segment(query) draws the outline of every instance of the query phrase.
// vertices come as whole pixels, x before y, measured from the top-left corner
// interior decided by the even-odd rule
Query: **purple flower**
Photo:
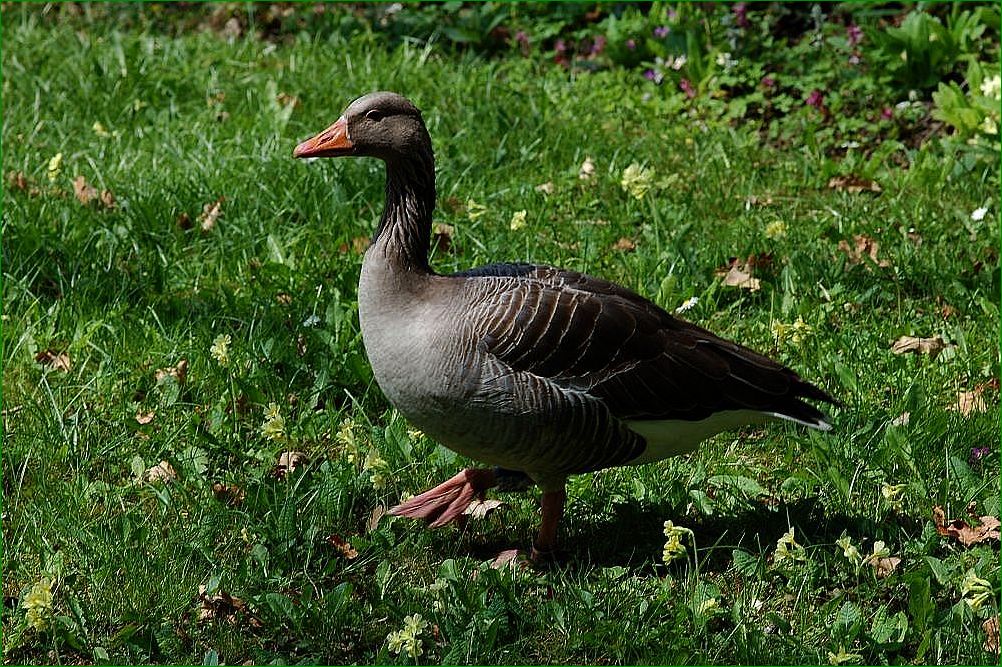
[[[631,51],[636,49],[636,44],[635,40],[631,39],[628,39],[625,43],[626,48]]]
[[[689,99],[696,97],[696,91],[688,79],[682,78],[679,83],[680,88],[685,94]]]
[[[862,29],[857,25],[853,23],[847,27],[846,32],[850,47],[854,47],[862,41],[864,35]]]
[[[670,21],[675,21],[677,17],[677,11],[669,6],[669,8],[667,12],[667,16]]]
[[[670,30],[668,26],[659,26],[654,29],[653,33],[656,38],[663,39],[669,34]]]
[[[590,55],[597,55],[601,53],[604,49],[606,45],[607,41],[606,36],[600,35],[595,38],[590,50]]]
[[[760,83],[763,87],[771,89],[775,87],[776,83],[775,79],[771,76],[767,75],[767,76],[763,77]]]
[[[644,77],[649,80],[656,84],[660,84],[663,79],[663,74],[653,69],[647,69],[644,73]]]
[[[823,93],[817,89],[813,89],[804,102],[807,105],[819,109],[823,108],[824,98]]]
[[[739,27],[744,28],[749,26],[749,21],[747,15],[747,3],[743,2],[740,2],[733,5],[732,9],[735,19],[735,24]]]
[[[885,120],[889,120],[893,118],[893,108],[885,106],[881,112],[881,118]]]
[[[991,450],[989,446],[982,447],[972,447],[969,459],[970,462],[976,462],[989,455]]]

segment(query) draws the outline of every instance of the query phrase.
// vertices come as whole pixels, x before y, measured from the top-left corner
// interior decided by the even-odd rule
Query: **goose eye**
[[[380,110],[376,109],[372,109],[365,114],[367,119],[378,122],[383,118],[383,114]]]

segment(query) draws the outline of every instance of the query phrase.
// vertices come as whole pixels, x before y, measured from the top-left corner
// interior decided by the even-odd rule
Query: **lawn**
[[[351,11],[296,9],[263,35],[245,29],[266,7],[53,7],[3,5],[3,647],[5,663],[109,664],[546,663],[998,664],[999,539],[974,533],[999,513],[999,172],[997,131],[966,142],[972,127],[929,115],[940,78],[916,88],[835,66],[845,28],[830,19],[815,58],[800,39],[769,51],[786,76],[738,97],[742,84],[674,86],[672,64],[607,63],[576,32],[578,49],[518,38],[502,52],[444,39],[410,39],[360,23]],[[538,524],[538,490],[497,496],[505,504],[460,528],[430,530],[411,520],[382,515],[386,508],[451,476],[468,463],[405,423],[372,380],[358,328],[356,286],[364,248],[382,208],[383,166],[374,160],[294,161],[292,147],[332,122],[351,99],[377,88],[403,92],[421,108],[436,149],[439,204],[432,265],[442,273],[502,260],[548,263],[617,280],[689,320],[779,359],[844,402],[827,434],[779,424],[717,436],[694,454],[645,467],[613,469],[571,479],[559,562],[545,567],[494,566],[500,551],[529,545]],[[753,65],[718,48],[705,59],[719,82]],[[973,52],[998,75],[998,18]],[[409,6],[390,19],[403,30],[423,15]],[[628,16],[607,24],[611,54]],[[516,7],[512,21],[544,21]],[[769,97],[785,81],[787,101]],[[794,96],[799,85],[824,97]],[[875,13],[866,30],[883,30]]]

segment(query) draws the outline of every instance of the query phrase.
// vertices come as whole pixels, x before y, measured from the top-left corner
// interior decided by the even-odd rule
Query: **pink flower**
[[[824,100],[824,94],[819,90],[814,88],[805,100],[806,105],[819,109],[823,108]]]
[[[635,40],[631,39],[628,39],[625,43],[626,48],[631,51],[636,49],[636,44]]]
[[[893,118],[893,109],[890,107],[884,107],[881,112],[881,118],[885,120],[889,120]]]
[[[771,89],[775,87],[776,83],[775,79],[771,76],[767,75],[767,76],[763,77],[760,83],[763,87]]]
[[[668,35],[670,31],[669,27],[665,26],[660,26],[655,28],[653,32],[654,36],[660,39],[664,38]]]
[[[749,21],[747,15],[747,3],[743,2],[740,2],[733,5],[732,9],[735,19],[735,24],[739,27],[744,28],[749,26]]]
[[[606,45],[607,41],[606,36],[600,35],[595,38],[590,50],[590,55],[597,55],[601,53],[604,49]]]
[[[686,94],[687,98],[691,99],[696,97],[696,91],[688,79],[682,78],[679,84],[681,90]]]
[[[516,42],[519,46],[523,55],[528,55],[530,48],[530,42],[528,36],[525,32],[520,30],[516,33],[514,38]]]
[[[861,28],[857,25],[853,23],[847,27],[846,32],[850,47],[854,47],[862,41],[864,34]]]

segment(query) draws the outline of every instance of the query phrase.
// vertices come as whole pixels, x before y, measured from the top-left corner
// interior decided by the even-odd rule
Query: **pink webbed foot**
[[[475,499],[482,500],[486,491],[497,484],[494,472],[490,469],[465,469],[443,483],[390,509],[388,514],[424,519],[429,522],[430,527],[440,527],[464,517],[464,512]]]

